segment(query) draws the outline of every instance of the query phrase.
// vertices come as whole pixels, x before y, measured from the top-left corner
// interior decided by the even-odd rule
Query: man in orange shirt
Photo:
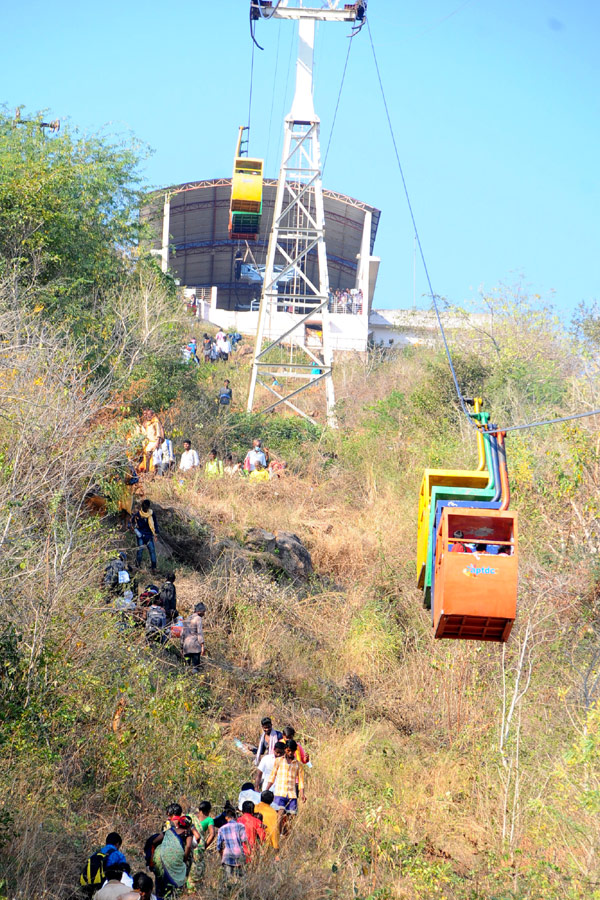
[[[255,806],[255,813],[260,813],[262,816],[267,838],[271,844],[275,852],[275,859],[279,861],[279,823],[277,811],[271,805],[274,799],[272,791],[262,791],[261,798],[261,802]]]

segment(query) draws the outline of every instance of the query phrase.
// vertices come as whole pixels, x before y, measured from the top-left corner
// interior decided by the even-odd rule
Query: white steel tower
[[[302,0],[282,0],[278,3],[251,0],[251,14],[253,18],[298,20],[298,46],[295,94],[291,110],[285,119],[283,149],[272,227],[268,247],[261,299],[255,351],[247,408],[250,413],[257,405],[257,385],[265,390],[269,399],[266,405],[260,404],[260,412],[267,412],[282,404],[315,423],[314,417],[291,401],[306,389],[324,381],[326,418],[329,425],[335,426],[332,356],[328,312],[329,292],[319,136],[320,120],[313,108],[313,59],[316,22],[355,22],[363,19],[366,3],[344,4],[339,10],[340,0],[329,0],[326,8],[303,7]],[[318,273],[309,278],[309,261],[311,271]]]

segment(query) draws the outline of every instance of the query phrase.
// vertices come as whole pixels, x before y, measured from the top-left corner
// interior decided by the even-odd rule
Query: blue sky
[[[370,24],[414,211],[435,292],[458,304],[478,299],[478,293],[521,281],[566,316],[581,302],[600,298],[599,209],[600,5],[587,0],[429,0],[369,0]],[[150,186],[230,175],[238,125],[247,121],[251,51],[247,0],[106,1],[88,5],[72,0],[24,0],[19,4],[2,4],[3,52],[0,61],[0,102],[33,110],[47,108],[52,117],[65,117],[85,131],[132,132],[154,150],[144,169]],[[382,259],[375,306],[388,308],[413,306],[413,233],[385,119],[366,28],[354,41],[324,180],[325,186],[367,201],[383,211],[375,250]],[[283,114],[289,110],[293,86],[293,24],[274,21],[258,23],[257,37],[266,50],[255,52],[250,152],[267,157],[267,174],[274,178],[279,165]],[[322,146],[327,145],[347,47],[347,25],[319,25],[317,36],[315,103],[322,122]],[[417,263],[416,306],[428,307],[425,278]]]

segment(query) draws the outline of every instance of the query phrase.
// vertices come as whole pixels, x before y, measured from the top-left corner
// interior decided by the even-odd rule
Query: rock
[[[247,549],[265,552],[274,553],[276,549],[276,536],[270,532],[260,528],[250,528],[245,537],[244,544]]]
[[[275,553],[280,559],[282,567],[293,577],[306,579],[312,574],[313,570],[311,557],[309,552],[298,537],[292,533],[282,531],[278,531],[275,535],[276,542]]]
[[[255,554],[262,554],[262,561],[282,569],[295,579],[307,579],[312,573],[313,569],[310,554],[297,535],[287,532],[279,531],[274,534],[260,528],[252,528],[247,532],[244,543],[245,549]]]

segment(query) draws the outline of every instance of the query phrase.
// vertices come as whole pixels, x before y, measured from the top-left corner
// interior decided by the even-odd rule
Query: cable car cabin
[[[467,639],[485,641],[505,642],[509,637],[516,615],[518,558],[516,513],[502,510],[462,509],[444,508],[436,540],[434,593],[432,606],[434,634],[436,638]]]
[[[253,241],[257,240],[260,230],[260,215],[248,213],[230,213],[229,226],[229,236],[234,239],[241,240]]]
[[[417,556],[417,583],[420,588],[424,587],[429,541],[431,495],[434,486],[446,486],[450,488],[459,488],[482,489],[488,486],[490,479],[489,472],[485,468],[481,470],[425,469],[419,496],[418,521]]]
[[[237,156],[235,160],[232,182],[231,213],[242,212],[261,214],[262,209],[263,169],[263,160]]]

